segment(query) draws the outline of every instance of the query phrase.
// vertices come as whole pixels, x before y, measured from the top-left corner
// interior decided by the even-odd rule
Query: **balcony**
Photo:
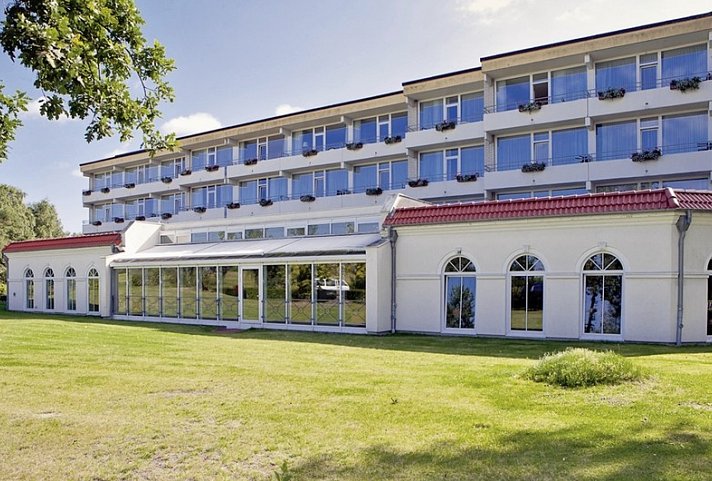
[[[427,184],[423,185],[422,179],[411,179],[408,184],[404,193],[412,197],[422,199],[430,199],[448,197],[466,197],[481,196],[484,192],[483,172],[464,172],[457,175],[453,175],[427,176]]]
[[[532,126],[543,127],[565,122],[570,123],[580,118],[581,125],[588,113],[589,91],[571,93],[565,96],[547,98],[520,105],[510,105],[500,108],[489,107],[485,111],[485,127],[488,133],[496,134],[504,131],[523,130]]]
[[[404,141],[405,147],[409,149],[420,150],[427,148],[434,148],[443,147],[449,145],[460,145],[484,140],[484,125],[482,121],[474,122],[462,122],[454,120],[454,127],[450,128],[450,125],[443,125],[444,128],[439,129],[434,126],[427,128],[419,129],[416,125],[408,134]]]

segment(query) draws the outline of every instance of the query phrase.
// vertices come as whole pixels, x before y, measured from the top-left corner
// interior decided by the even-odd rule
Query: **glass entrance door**
[[[261,288],[260,275],[260,269],[256,267],[242,267],[241,272],[241,314],[240,318],[242,322],[257,323],[261,322],[261,313],[260,292]]]

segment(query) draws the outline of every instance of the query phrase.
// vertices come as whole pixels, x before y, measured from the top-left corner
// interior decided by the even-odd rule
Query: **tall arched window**
[[[621,262],[613,255],[606,253],[598,253],[589,258],[584,265],[583,269],[584,291],[584,332],[594,334],[621,334],[622,290],[623,268]]]
[[[708,272],[708,281],[707,304],[707,335],[712,337],[712,258],[708,264],[707,268]]]
[[[45,309],[50,310],[54,310],[55,306],[55,294],[54,273],[51,268],[47,268],[44,273],[45,283]]]
[[[99,313],[99,275],[98,271],[94,267],[89,271],[87,280],[88,304],[88,312],[93,313]]]
[[[66,307],[67,311],[76,311],[76,272],[74,268],[70,267],[65,271],[66,285]]]
[[[446,328],[473,329],[475,320],[476,282],[474,264],[468,259],[464,257],[455,257],[446,264],[444,275]]]
[[[510,329],[516,331],[543,331],[543,305],[544,279],[543,274],[544,266],[537,257],[529,255],[522,255],[513,261],[510,267]]]
[[[25,291],[26,309],[34,309],[34,274],[32,270],[28,268],[24,273],[25,281]]]

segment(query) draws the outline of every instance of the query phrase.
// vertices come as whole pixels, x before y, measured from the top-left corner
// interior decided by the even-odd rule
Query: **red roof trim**
[[[494,220],[606,214],[684,209],[712,211],[712,191],[674,191],[670,189],[589,194],[572,196],[495,201],[475,202],[402,208],[391,211],[384,222],[385,226],[440,224]]]
[[[44,250],[80,248],[93,247],[112,246],[121,244],[122,237],[120,233],[106,233],[104,234],[88,235],[48,239],[41,239],[13,242],[9,244],[3,249],[2,253],[17,252],[28,252]]]

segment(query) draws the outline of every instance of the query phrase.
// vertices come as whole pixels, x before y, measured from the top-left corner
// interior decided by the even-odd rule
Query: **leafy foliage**
[[[546,354],[533,366],[526,371],[524,377],[534,381],[565,387],[577,388],[603,384],[610,385],[630,381],[641,380],[644,376],[642,371],[629,360],[611,351],[597,351],[581,348],[568,348],[562,352]]]
[[[160,101],[173,101],[173,90],[163,78],[175,67],[173,61],[165,57],[165,48],[157,42],[148,45],[141,31],[143,20],[132,0],[14,0],[5,8],[5,19],[0,26],[0,45],[13,61],[18,60],[37,75],[33,85],[45,94],[40,113],[53,121],[63,116],[90,120],[84,136],[88,143],[118,133],[122,142],[132,138],[136,129],[142,133],[144,147],[152,151],[176,147],[175,134],[163,135],[155,129],[155,121],[160,115],[158,108]],[[17,115],[27,109],[27,96],[21,92],[8,96],[3,94],[0,84],[0,160],[6,158],[7,143],[14,139],[14,130],[22,124]],[[140,83],[140,93],[135,97],[130,90],[132,81]]]

